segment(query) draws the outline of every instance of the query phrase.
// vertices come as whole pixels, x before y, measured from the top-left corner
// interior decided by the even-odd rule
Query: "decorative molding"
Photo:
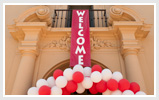
[[[135,48],[136,49],[130,48],[128,49],[123,49],[121,53],[123,56],[124,59],[127,55],[137,55],[139,51],[139,49]]]
[[[35,30],[40,29],[42,30],[42,35],[46,34],[47,27],[47,23],[45,22],[19,22],[17,23],[12,25],[8,25],[8,28],[10,33],[14,39],[20,42],[24,40],[25,36],[25,32],[28,31],[32,32],[32,34]]]
[[[108,24],[111,25],[113,24],[113,21],[133,21],[140,22],[144,22],[144,20],[145,19],[141,18],[140,17],[136,12],[129,8],[125,6],[121,6],[117,5],[119,6],[112,6],[109,11],[110,11],[110,15],[108,20]]]
[[[91,44],[91,50],[96,50],[108,48],[112,48],[117,47],[116,43],[115,43],[111,40],[102,39],[104,40],[100,39],[96,38],[98,37],[93,36],[90,38]]]
[[[62,37],[60,40],[53,40],[43,46],[42,45],[42,49],[54,49],[54,48],[63,50],[68,51],[70,50],[71,38],[69,35],[67,36]],[[117,47],[116,43],[111,40],[108,40],[104,39],[104,40],[96,38],[95,36],[91,36],[90,39],[91,50],[96,50],[108,48],[112,48]]]
[[[63,37],[59,40],[53,40],[43,46],[42,49],[49,49],[47,48],[51,49],[49,48],[53,49],[51,48],[57,48],[62,50],[69,51],[70,50],[71,38],[70,36],[65,36]]]
[[[48,26],[50,26],[52,22],[52,18],[51,17],[49,8],[46,6],[36,6],[34,7],[33,7],[27,10],[23,13],[21,15],[20,14],[18,18],[14,20],[16,22],[14,23],[23,22],[46,22]]]
[[[146,37],[150,31],[150,30],[152,26],[152,24],[146,24],[142,22],[130,21],[114,21],[112,26],[115,32],[115,33],[120,34],[121,29],[126,32],[127,30],[127,33],[132,33],[133,32],[135,33],[133,33],[136,39],[141,39],[146,38]],[[135,32],[134,31],[135,29]]]
[[[20,41],[24,40],[25,34],[21,31],[19,31],[17,27],[15,26],[17,25],[8,25],[8,28],[10,33],[15,40]]]
[[[41,9],[36,10],[36,14],[40,20],[40,21],[45,22],[47,22],[48,26],[50,26],[52,22],[52,19],[50,13],[50,9],[48,7],[44,6],[40,8]]]

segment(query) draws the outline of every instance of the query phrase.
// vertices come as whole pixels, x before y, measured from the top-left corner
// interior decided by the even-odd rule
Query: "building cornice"
[[[106,45],[102,46],[99,46],[99,48],[107,47],[111,46],[106,44],[110,44],[112,45],[113,43],[105,41],[106,38],[107,39],[111,40],[112,39],[116,39],[120,40],[120,42],[117,47],[121,46],[121,51],[126,50],[129,48],[137,49],[141,49],[138,43],[138,40],[141,39],[146,38],[150,30],[152,25],[150,24],[145,24],[143,19],[138,16],[134,11],[124,6],[112,6],[110,9],[110,14],[108,22],[109,22],[110,26],[108,27],[90,27],[90,36],[93,37],[105,37],[105,39],[100,39],[91,40],[95,43],[97,43],[96,40],[101,43],[101,45],[105,43]],[[68,41],[71,36],[71,28],[65,28],[51,27],[49,26],[51,21],[50,18],[51,18],[49,8],[46,6],[37,6],[32,8],[31,8],[22,14],[16,19],[15,24],[11,25],[8,25],[8,28],[13,38],[21,43],[21,47],[20,48],[26,49],[35,48],[32,50],[36,51],[39,49],[38,44],[40,40],[40,38],[51,37],[67,37]],[[39,19],[35,21],[34,23],[34,19]],[[96,49],[98,49],[98,46],[96,46]],[[68,51],[68,49],[70,47],[66,47]],[[32,16],[34,14],[37,16]],[[110,47],[114,47],[114,45]],[[58,40],[55,41],[58,42]],[[67,41],[62,41],[65,42]]]
[[[118,33],[120,33],[119,30],[122,29],[131,31],[132,30],[135,28],[136,28],[135,31],[135,33],[134,34],[136,39],[139,39],[146,38],[146,37],[150,31],[150,30],[152,26],[152,24],[146,24],[142,22],[128,21],[114,21],[112,27],[113,25],[114,30]]]

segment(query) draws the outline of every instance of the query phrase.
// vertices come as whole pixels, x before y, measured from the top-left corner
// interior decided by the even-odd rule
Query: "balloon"
[[[140,87],[136,82],[132,82],[131,81],[129,90],[133,91],[134,93],[134,94],[139,91],[140,91]]]
[[[64,88],[67,84],[67,80],[64,76],[60,76],[58,77],[57,77],[55,82],[57,87],[62,88]]]
[[[89,77],[91,74],[91,70],[93,70],[89,67],[85,67],[83,70],[84,74],[83,72],[84,76],[85,76]]]
[[[59,69],[56,69],[53,74],[54,79],[55,79],[60,76],[63,76],[63,71]]]
[[[51,94],[51,90],[49,86],[44,85],[40,87],[38,92],[40,96],[41,95],[50,95]]]
[[[102,78],[102,76],[100,72],[98,71],[94,71],[91,75],[91,80],[96,83],[100,82]]]
[[[112,78],[112,72],[108,69],[104,69],[104,71],[103,69],[101,73],[102,75],[102,79],[105,81],[107,81]]]
[[[73,70],[70,68],[66,68],[63,73],[63,74],[69,82],[70,79],[71,80],[72,80]]]
[[[138,91],[138,93],[137,91],[135,95],[145,95],[147,94],[142,91]]]
[[[115,90],[117,91],[112,91],[111,95],[122,95],[122,92],[119,90]]]
[[[62,95],[62,89],[56,86],[53,86],[51,89],[51,95]]]
[[[118,86],[119,90],[123,92],[124,91],[129,89],[130,88],[130,84],[128,80],[124,79],[121,79],[118,84]]]
[[[67,91],[71,93],[75,92],[77,89],[77,83],[71,80],[69,81],[68,82],[66,86]]]
[[[47,81],[44,79],[39,79],[36,84],[36,87],[40,88],[40,87],[44,85],[49,86]]]
[[[78,71],[82,73],[83,73],[83,67],[80,65],[78,64],[74,66],[73,69],[73,73],[77,71]]]
[[[49,77],[47,80],[49,88],[50,87],[56,86],[55,85],[55,81],[54,77],[50,76],[52,77]]]
[[[71,93],[67,91],[67,89],[66,88],[62,88],[62,95],[70,95]]]
[[[133,91],[129,90],[125,90],[122,94],[123,95],[134,95]]]
[[[29,89],[27,93],[29,95],[38,95],[38,88],[36,87],[33,87],[29,88]]]
[[[92,80],[88,77],[85,77],[83,81],[82,82],[83,87],[86,89],[87,89],[91,88],[93,84]]]
[[[123,80],[123,77],[121,73],[116,71],[116,72],[113,73],[112,78],[113,79],[115,79],[118,83],[122,78]]]
[[[81,83],[78,83],[78,87],[76,91],[76,92],[80,94],[84,92],[85,90],[85,89]]]
[[[103,80],[100,81],[100,82],[96,84],[96,87],[97,91],[101,93],[107,90],[107,83]]]
[[[96,88],[96,83],[93,83],[93,85],[89,90],[91,94],[97,94],[98,92]]]
[[[106,91],[101,94],[104,95],[111,95],[112,91],[111,92],[108,88]]]
[[[81,72],[77,71],[74,73],[73,74],[73,81],[76,81],[74,82],[79,83],[83,81],[84,77],[84,76]]]
[[[98,65],[94,65],[92,68],[92,72],[97,71],[101,72],[102,70],[102,68]]]
[[[118,89],[118,82],[116,80],[112,79],[110,79],[107,83],[107,88],[112,91],[114,91]]]

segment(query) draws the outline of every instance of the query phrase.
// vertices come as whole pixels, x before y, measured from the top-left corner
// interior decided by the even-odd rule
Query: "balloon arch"
[[[106,68],[102,70],[102,69],[99,65],[95,65],[91,68],[92,67],[84,67],[84,68],[80,65],[76,65],[72,68],[67,68],[63,71],[59,69],[57,69],[53,72],[53,76],[49,77],[47,80],[43,79],[39,79],[36,84],[36,87],[30,87],[27,93],[29,95],[69,95],[77,93],[77,94],[81,94],[85,92],[85,90],[89,90],[89,93],[94,94],[94,95],[100,93],[103,95],[147,95],[142,91],[140,91],[140,87],[137,82],[132,82],[130,83],[127,79],[123,79],[123,75],[119,72],[117,71],[112,73],[109,69]]]

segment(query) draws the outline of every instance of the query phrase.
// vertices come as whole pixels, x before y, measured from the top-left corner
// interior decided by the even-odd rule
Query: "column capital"
[[[124,57],[129,54],[136,54],[136,56],[141,47],[140,46],[138,42],[138,40],[121,40],[121,53]]]
[[[115,29],[115,31],[119,36],[120,37],[122,35],[126,35],[130,37],[128,38],[133,38],[140,39],[145,38],[148,34],[149,33],[152,26],[152,24],[145,24],[145,23],[141,21],[136,21],[138,22],[134,21],[113,21],[113,26],[112,24],[114,31]],[[132,36],[134,37],[131,37]]]
[[[142,26],[143,26],[143,23],[141,22],[134,22],[132,21],[128,22],[125,21],[121,22],[114,22],[114,27],[118,35],[120,43],[121,51],[121,53],[124,57],[129,54],[137,54],[137,53],[140,49],[141,48],[139,44],[139,39],[137,39],[136,34],[139,34],[140,31]]]
[[[23,57],[24,56],[31,56],[35,57],[38,56],[39,52],[39,49],[35,46],[30,47],[32,46],[19,46],[18,48],[20,51]]]
[[[124,58],[128,55],[137,55],[139,51],[139,49],[135,48],[137,49],[133,48],[132,49],[128,48],[130,49],[122,49],[121,52],[122,56],[123,54],[123,58]]]
[[[19,29],[20,32],[24,34],[24,39],[20,41],[19,40],[20,44],[18,48],[22,54],[22,55],[26,54],[24,55],[28,54],[32,54],[34,55],[35,53],[36,57],[39,53],[39,49],[38,51],[39,46],[39,42],[41,37],[43,36],[41,35],[45,33],[45,29],[46,23],[33,22],[29,23],[31,22],[26,23],[22,22],[21,23],[17,23],[17,25],[16,25]]]
[[[137,54],[141,47],[140,48],[139,41],[136,39],[135,34],[137,30],[137,27],[129,27],[123,28],[125,27],[119,27],[119,30],[121,35],[120,39],[121,45],[121,54],[122,54],[124,58],[128,55],[137,55]]]

